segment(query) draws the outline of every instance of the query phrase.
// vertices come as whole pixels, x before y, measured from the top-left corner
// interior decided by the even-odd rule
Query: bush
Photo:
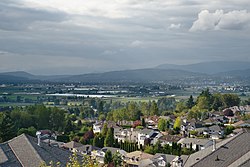
[[[66,143],[70,141],[70,140],[69,136],[65,135],[59,135],[61,136],[57,136],[57,140],[61,142],[65,142]]]

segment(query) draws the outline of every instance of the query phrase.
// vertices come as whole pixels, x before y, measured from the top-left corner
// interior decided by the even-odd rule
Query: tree
[[[103,112],[103,105],[104,105],[102,100],[101,100],[99,101],[98,101],[97,105],[97,109],[99,112]]]
[[[99,165],[99,163],[95,160],[94,160],[88,155],[83,155],[83,156],[80,160],[76,153],[72,153],[74,154],[68,159],[70,159],[68,163],[67,161],[66,167],[98,167]],[[63,166],[59,163],[61,162],[55,162],[51,161],[48,166],[45,162],[42,162],[39,167],[58,167]]]
[[[108,132],[107,133],[106,137],[104,141],[104,146],[107,147],[113,147],[114,143],[114,133],[113,128],[109,128]]]
[[[56,131],[61,130],[63,129],[64,125],[63,125],[65,117],[64,115],[65,113],[66,112],[57,108],[53,108],[51,111],[50,116],[50,125],[51,129]]]
[[[98,118],[99,121],[104,121],[106,118],[104,114],[100,114]]]
[[[194,105],[195,105],[194,100],[192,95],[190,95],[190,96],[186,103],[187,108],[191,109]]]
[[[161,131],[165,131],[166,127],[166,120],[162,118],[160,118],[158,122],[158,129]]]
[[[144,116],[149,116],[150,114],[148,103],[144,102],[142,102],[141,105],[141,112],[142,112]]]
[[[87,131],[82,138],[81,141],[83,144],[90,144],[90,140],[94,138],[94,134],[92,129],[88,131]]]
[[[186,104],[182,101],[178,103],[177,103],[176,107],[176,111],[181,112],[182,112],[185,111],[183,112],[187,111],[188,108],[187,108]]]
[[[146,125],[145,120],[146,119],[142,118],[141,124],[144,128]]]
[[[170,154],[171,152],[171,146],[170,148],[169,144],[165,144],[163,147],[163,153],[166,154]]]
[[[116,153],[114,154],[112,159],[113,159],[114,166],[117,167],[122,166],[122,158],[120,154],[118,153]]]
[[[13,138],[16,134],[16,130],[15,125],[13,121],[9,115],[10,114],[4,113],[0,113],[0,143],[3,142],[4,142]]]
[[[107,150],[105,154],[104,161],[105,164],[110,164],[113,160],[112,154],[110,150]]]
[[[223,96],[224,107],[226,107],[239,106],[240,102],[240,97],[239,99],[238,95],[232,94],[225,94],[221,95]]]
[[[161,145],[160,141],[157,141],[155,145],[154,146],[154,153],[162,153],[163,150]]]
[[[228,135],[232,133],[234,129],[235,128],[231,125],[230,125],[226,126],[226,127],[224,131],[225,135]]]
[[[220,107],[223,107],[224,103],[223,105],[224,101],[223,103],[223,96],[219,93],[217,93],[213,95],[213,100],[214,98],[211,108],[217,111],[222,108]]]
[[[32,126],[28,128],[22,128],[18,130],[17,135],[20,135],[24,133],[25,134],[29,134],[27,135],[34,136],[35,138],[37,130]]]
[[[156,115],[158,115],[158,107],[156,102],[154,100],[151,104],[150,109],[150,114],[151,116]]]
[[[106,136],[108,130],[107,123],[104,123],[101,133],[103,136]]]
[[[139,120],[140,118],[141,113],[137,106],[135,102],[129,102],[127,107],[127,111],[126,113],[129,119],[130,120],[136,121],[134,120]]]
[[[209,98],[205,96],[201,96],[197,99],[197,103],[196,106],[197,106],[199,110],[204,110],[202,111],[206,110],[206,111],[210,110],[211,104],[209,102]]]
[[[154,154],[154,148],[151,146],[147,145],[144,150],[144,152],[150,154]]]
[[[104,136],[100,135],[102,134],[99,134],[95,135],[95,136],[93,140],[93,146],[99,147],[100,148],[104,147]]]
[[[74,128],[74,127],[71,120],[69,119],[67,119],[66,124],[64,130],[65,133],[68,134],[75,129]]]
[[[196,102],[196,106],[201,110],[210,110],[213,100],[213,96],[212,95],[209,91],[209,89],[206,89],[205,91],[204,89],[198,97]]]
[[[177,117],[174,123],[174,130],[179,131],[181,126],[181,118],[179,117]]]
[[[37,128],[40,129],[48,129],[50,124],[50,115],[51,113],[49,109],[48,109],[43,105],[38,105],[36,106],[35,107],[35,112],[34,110],[35,115],[37,118]]]

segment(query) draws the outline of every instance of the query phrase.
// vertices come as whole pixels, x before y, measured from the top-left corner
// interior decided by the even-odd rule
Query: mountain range
[[[52,76],[35,75],[22,71],[10,72],[0,73],[0,82],[39,82],[43,81],[58,82],[142,82],[159,81],[163,81],[182,80],[204,78],[233,77],[242,78],[250,80],[250,62],[205,62],[203,63],[195,63],[197,64],[182,65],[164,64],[153,68],[141,69],[129,70],[113,71],[101,73],[94,73],[78,75],[50,75]]]
[[[212,62],[204,62],[193,64],[183,65],[165,64],[160,65],[155,68],[162,69],[176,69],[194,72],[209,74],[214,74],[226,72],[243,70],[250,69],[250,62],[246,62],[238,61],[234,62],[230,61],[216,61]]]

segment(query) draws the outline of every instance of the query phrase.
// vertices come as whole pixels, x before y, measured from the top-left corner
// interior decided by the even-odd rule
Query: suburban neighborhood
[[[246,120],[242,120],[240,114],[248,115],[250,112],[250,106],[234,106],[226,109],[221,112],[214,112],[208,113],[208,118],[201,120],[189,119],[185,115],[178,118],[173,115],[165,116],[142,116],[139,121],[132,121],[120,120],[116,122],[112,121],[97,121],[92,124],[92,130],[95,137],[92,144],[83,144],[77,140],[73,140],[69,142],[63,142],[58,140],[57,131],[45,130],[40,130],[36,132],[36,138],[26,134],[20,135],[0,144],[0,163],[2,167],[17,166],[22,166],[26,167],[33,166],[40,166],[43,164],[58,163],[64,167],[70,160],[70,156],[74,155],[80,159],[84,156],[87,156],[99,166],[116,166],[139,167],[145,167],[149,166],[156,167],[163,167],[167,166],[172,167],[207,166],[250,166],[250,146],[248,141],[250,140],[250,119]],[[99,147],[96,137],[106,132],[106,136],[103,147]],[[108,154],[116,158],[116,161],[107,162]],[[163,125],[167,129],[162,129],[161,121],[169,123]],[[112,136],[106,137],[111,134]]]

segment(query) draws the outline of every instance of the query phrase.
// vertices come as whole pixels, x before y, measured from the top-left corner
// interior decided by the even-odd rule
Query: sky
[[[245,0],[0,0],[0,72],[13,71],[25,71],[34,74],[50,75],[55,74],[79,74],[129,69],[150,68],[162,64],[189,64],[208,61],[250,61],[250,0]]]

